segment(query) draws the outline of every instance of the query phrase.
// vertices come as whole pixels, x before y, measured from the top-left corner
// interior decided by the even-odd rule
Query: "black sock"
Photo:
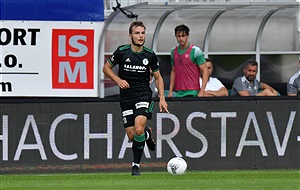
[[[132,146],[134,158],[133,162],[137,164],[139,164],[142,156],[145,144],[145,134],[143,134],[139,136],[138,135],[134,135],[133,145]]]

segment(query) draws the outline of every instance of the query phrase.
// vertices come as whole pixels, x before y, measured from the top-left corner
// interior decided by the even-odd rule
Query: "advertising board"
[[[30,1],[1,1],[0,50],[0,96],[5,97],[21,97],[25,96],[46,97],[98,97],[98,77],[99,43],[102,26],[104,22],[103,14],[103,2],[71,1],[66,0],[54,2],[46,0],[34,2]]]
[[[188,163],[188,169],[193,170],[260,169],[286,169],[299,168],[300,119],[299,114],[299,100],[262,100],[240,101],[175,101],[169,102],[169,109],[171,113],[164,113],[154,112],[152,119],[147,124],[153,128],[153,136],[157,144],[156,151],[152,152],[145,147],[141,165],[145,170],[164,170],[168,160],[175,156],[183,157]],[[0,133],[0,143],[1,173],[80,171],[127,171],[131,169],[132,155],[131,144],[126,135],[123,127],[118,102],[71,102],[67,103],[51,102],[47,103],[7,103],[1,104]]]

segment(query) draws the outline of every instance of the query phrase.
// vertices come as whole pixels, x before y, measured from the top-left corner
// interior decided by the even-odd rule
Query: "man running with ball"
[[[146,126],[147,119],[151,119],[153,111],[152,91],[149,85],[151,71],[155,78],[159,96],[159,108],[161,112],[168,112],[168,106],[165,100],[164,93],[164,82],[159,70],[159,63],[156,54],[150,49],[144,47],[145,39],[145,32],[146,28],[142,21],[133,21],[129,28],[129,37],[132,43],[119,46],[105,64],[102,69],[105,75],[109,77],[111,80],[115,81],[120,88],[120,104],[122,112],[123,124],[126,132],[129,139],[133,141],[132,147],[133,153],[132,174],[133,176],[140,175],[140,162],[146,141],[148,147],[151,151],[155,151],[155,143],[151,136],[152,131],[151,128]],[[115,65],[119,65],[118,75],[116,75],[112,69]]]

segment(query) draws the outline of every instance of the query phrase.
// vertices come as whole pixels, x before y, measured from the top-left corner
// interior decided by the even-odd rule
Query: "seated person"
[[[244,71],[244,76],[240,77],[238,77],[234,82],[231,91],[231,96],[278,96],[278,92],[270,86],[268,84],[261,82],[256,79],[257,71],[258,73],[258,63],[254,60],[249,60],[244,68],[243,73]]]
[[[300,95],[300,69],[299,71],[295,73],[295,74],[291,76],[287,84],[287,95],[290,96],[295,96]],[[300,58],[298,64],[300,67]]]
[[[213,64],[211,59],[207,58],[206,59],[205,65],[207,66],[209,74],[209,78],[205,89],[204,95],[205,97],[222,96],[228,96],[228,92],[224,85],[223,85],[221,81],[214,77],[211,77],[213,70]],[[200,88],[202,88],[202,79],[200,76]]]

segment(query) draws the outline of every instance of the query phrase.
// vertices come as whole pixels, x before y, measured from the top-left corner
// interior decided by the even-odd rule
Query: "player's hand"
[[[160,100],[159,104],[160,112],[164,112],[169,113],[168,109],[168,105],[164,99],[162,100]]]
[[[126,80],[121,80],[117,83],[118,85],[121,89],[125,89],[130,88],[130,87]]]

